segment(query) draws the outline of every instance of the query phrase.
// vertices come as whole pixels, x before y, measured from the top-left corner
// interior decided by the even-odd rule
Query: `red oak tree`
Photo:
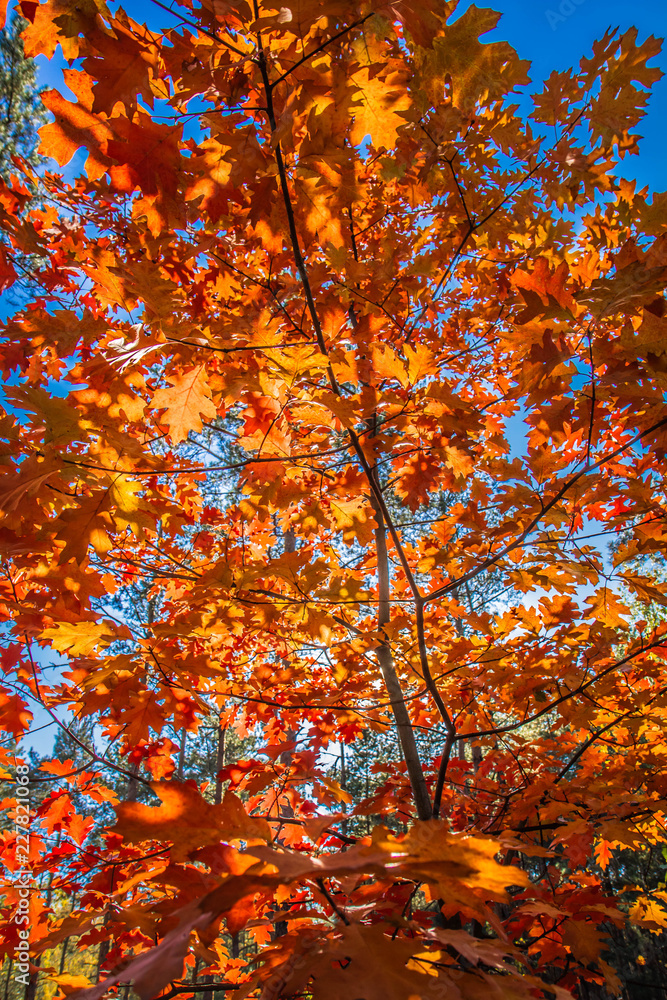
[[[58,956],[98,947],[100,982],[75,995],[92,1000],[128,982],[145,998],[234,988],[239,996],[389,999],[565,997],[619,983],[604,957],[609,926],[664,927],[666,893],[639,880],[611,899],[605,873],[615,849],[652,850],[664,840],[667,684],[665,628],[651,609],[667,603],[654,574],[667,546],[665,514],[667,198],[638,190],[621,175],[657,71],[657,41],[608,33],[576,70],[553,74],[527,107],[528,67],[505,42],[479,40],[498,23],[493,11],[403,0],[184,0],[176,9],[153,0],[150,29],[99,0],[21,0],[27,53],[50,55],[61,45],[71,97],[49,90],[41,150],[64,167],[81,148],[87,157],[81,176],[48,174],[41,204],[29,203],[23,165],[1,191],[2,283],[22,282],[21,260],[36,261],[23,306],[4,323],[0,357],[7,382],[0,481],[3,639],[2,721],[19,738],[39,705],[77,747],[77,760],[54,760],[30,775],[43,793],[31,816],[30,859],[15,825],[3,834],[8,870],[30,870],[45,891],[32,894],[30,989],[53,978],[66,993],[81,985]],[[181,734],[197,735],[213,718],[220,734],[255,735],[253,752],[183,781]],[[382,748],[371,790],[353,795],[327,762],[366,739]],[[6,893],[6,955],[17,949],[19,889]]]

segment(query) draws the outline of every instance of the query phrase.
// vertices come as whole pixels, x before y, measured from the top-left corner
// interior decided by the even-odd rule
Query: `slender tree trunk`
[[[215,804],[220,804],[222,800],[222,781],[220,778],[220,771],[224,768],[225,764],[226,734],[226,726],[223,727],[219,720],[218,727],[218,737],[217,744],[215,786]]]
[[[389,640],[387,640],[382,642],[376,653],[391,703],[397,730],[412,789],[413,797],[419,820],[432,818],[432,806],[415,738],[414,731],[407,708],[403,692],[395,668]],[[377,562],[379,603],[378,610],[378,629],[382,634],[390,619],[390,577],[384,517],[374,494],[371,490],[371,501],[377,525],[375,533]]]
[[[139,787],[139,783],[136,779],[136,775],[138,774],[138,764],[134,763],[129,768],[131,775],[128,780],[126,787],[125,800],[131,802],[136,801]]]
[[[178,780],[182,781],[184,777],[185,755],[187,732],[184,727],[181,732],[181,736],[177,770],[177,776]]]
[[[38,972],[33,972],[30,977],[24,993],[24,1000],[35,1000],[38,983]],[[41,956],[35,956],[31,961],[34,966],[39,967],[41,964]]]
[[[274,939],[285,935],[288,931],[287,920],[277,920],[274,924],[274,930],[273,935]],[[294,814],[292,806],[289,801],[279,805],[279,811],[282,818],[292,818]],[[291,750],[285,750],[280,755],[280,761],[283,766],[288,767],[292,766],[293,756]],[[286,742],[291,743],[295,738],[297,734],[294,730],[288,729],[285,734]],[[280,842],[280,837],[277,841]]]
[[[24,1000],[35,1000],[36,993],[38,985],[38,972],[33,972],[30,977],[24,993]],[[51,906],[53,888],[52,890],[54,872],[52,871],[48,875],[47,888],[45,902],[47,909]],[[41,955],[32,958],[32,964],[38,968],[41,964]],[[56,846],[60,845],[62,838],[62,831],[59,831],[56,840]]]
[[[346,791],[347,772],[345,750],[345,743],[341,739],[340,748],[340,765],[341,769],[340,774],[340,784],[343,791]],[[345,836],[347,834],[348,822],[346,818],[342,824],[342,831]],[[344,801],[341,805],[344,812],[347,812],[347,805]]]
[[[65,961],[67,956],[67,952],[70,938],[68,936],[63,942],[59,966],[59,975],[62,975],[65,969]]]
[[[99,982],[102,966],[106,960],[110,949],[110,943],[109,939],[102,940],[99,946],[97,960],[97,971],[96,980]]]
[[[11,975],[13,967],[13,959],[9,957],[7,965],[7,971],[4,989],[4,1000],[8,1000],[9,994],[9,987],[11,980]]]
[[[283,533],[283,549],[285,555],[296,551],[296,537],[293,528],[290,528]],[[275,922],[273,935],[274,939],[287,934],[288,929],[287,920],[279,920]],[[287,749],[280,754],[280,761],[283,766],[290,767],[293,759],[291,749]],[[290,804],[287,803],[279,807],[280,815],[286,818],[293,818],[293,810]],[[290,743],[296,738],[297,732],[289,727],[285,732],[286,743]]]

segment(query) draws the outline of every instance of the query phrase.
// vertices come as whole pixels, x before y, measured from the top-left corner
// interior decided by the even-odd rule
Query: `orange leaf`
[[[151,409],[165,409],[162,419],[168,426],[172,440],[177,443],[186,439],[190,431],[200,431],[202,427],[202,418],[214,419],[218,411],[212,401],[204,365],[190,369],[179,376],[169,379],[172,387],[160,389],[156,392],[150,405]]]
[[[21,5],[22,11],[29,23],[24,33],[24,46],[26,55],[33,57],[41,54],[51,59],[59,42],[63,49],[63,54],[66,59],[76,58],[79,53],[78,35],[87,35],[95,25],[99,14],[109,15],[104,0],[48,0],[38,5],[24,1]]]
[[[613,844],[607,840],[601,839],[596,848],[596,856],[600,866],[604,871],[608,866],[609,862],[613,855]]]
[[[86,165],[86,172],[90,180],[102,177],[110,162],[104,151],[106,143],[115,135],[108,123],[92,113],[80,104],[75,104],[67,100],[55,89],[42,93],[42,100],[46,108],[54,114],[55,121],[42,127],[39,131],[41,142],[40,151],[43,155],[52,157],[62,166],[69,162],[80,147],[85,146],[89,153]]]
[[[221,804],[215,805],[207,801],[193,784],[173,782],[153,782],[152,787],[161,800],[162,805],[154,807],[132,802],[122,803],[116,807],[118,819],[113,830],[131,844],[147,840],[171,841],[174,845],[171,856],[175,860],[182,860],[196,849],[225,840],[271,841],[270,829],[266,821],[248,816],[241,801],[234,793],[227,791]]]
[[[28,728],[33,717],[32,713],[18,694],[8,694],[0,688],[0,727],[4,730],[13,734],[15,739],[19,739]]]

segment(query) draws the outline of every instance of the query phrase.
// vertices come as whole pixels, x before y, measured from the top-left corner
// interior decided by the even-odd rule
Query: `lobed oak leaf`
[[[124,637],[127,629],[116,630],[107,624],[89,621],[69,622],[61,621],[41,632],[40,637],[50,644],[52,648],[59,652],[65,652],[72,656],[87,656],[91,654],[100,646],[107,646],[117,638]]]
[[[136,300],[129,289],[130,281],[126,269],[120,266],[121,262],[116,255],[104,248],[95,248],[81,269],[94,281],[96,294],[104,305],[115,305],[129,312],[136,307]]]
[[[55,522],[58,529],[56,537],[66,544],[59,558],[63,564],[74,558],[78,564],[83,563],[90,545],[99,554],[103,554],[113,548],[113,533],[117,527],[127,527],[132,523],[137,530],[136,513],[138,506],[131,483],[127,487],[122,477],[117,477],[108,488],[94,491],[91,495],[81,497],[77,505],[66,509]]]
[[[552,271],[548,258],[538,257],[531,272],[517,269],[512,276],[511,283],[520,290],[528,306],[518,319],[520,323],[525,324],[538,315],[547,315],[564,309],[573,315],[576,311],[576,303],[566,284],[569,274],[568,262],[563,261]]]
[[[599,831],[602,838],[616,846],[637,850],[643,842],[643,836],[634,823],[630,821],[623,822],[616,820],[605,820],[600,826]]]
[[[303,829],[311,840],[315,843],[318,841],[328,827],[335,826],[337,823],[342,822],[347,818],[345,812],[325,815],[316,815],[305,821],[303,825]]]
[[[271,351],[267,366],[268,371],[274,371],[281,376],[287,386],[292,388],[299,382],[303,375],[309,372],[326,369],[327,365],[327,358],[312,347],[300,345],[284,349],[280,352]]]
[[[598,319],[621,310],[629,312],[632,307],[649,302],[663,291],[667,278],[667,268],[662,264],[651,266],[644,260],[638,260],[621,267],[622,261],[617,262],[617,272],[611,278],[598,278],[577,295],[577,301],[584,303]],[[649,321],[644,324],[635,338],[623,332],[622,342],[629,344],[635,343],[640,350],[647,351],[655,339],[656,327],[660,326]]]
[[[474,965],[482,963],[487,966],[508,971],[508,961],[511,959],[523,965],[527,964],[526,959],[519,949],[508,943],[495,939],[478,939],[473,937],[464,930],[446,929],[435,927],[432,935],[443,945],[455,948],[457,952]]]
[[[78,35],[88,35],[99,23],[99,14],[109,18],[108,9],[104,0],[46,0],[41,4],[30,3],[22,0],[20,6],[24,16],[29,22],[23,34],[25,55],[32,57],[42,54],[50,59],[54,54],[59,43],[62,47],[64,58],[69,59],[77,58],[79,52]]]
[[[28,728],[33,717],[32,713],[27,707],[22,698],[16,693],[10,694],[0,688],[0,729],[13,734],[15,739],[20,739]]]
[[[6,389],[7,396],[15,407],[29,409],[43,420],[45,444],[87,438],[88,429],[85,422],[69,401],[52,395],[41,387],[21,387]]]
[[[55,89],[42,93],[42,103],[54,115],[55,121],[40,128],[40,151],[43,155],[52,157],[62,166],[67,165],[79,148],[85,146],[88,152],[85,169],[90,180],[98,179],[104,174],[111,162],[104,151],[106,144],[113,136],[113,131],[109,124],[89,111],[80,103],[75,104],[67,100]]]
[[[601,966],[600,957],[602,951],[606,950],[609,938],[605,933],[600,931],[594,923],[584,920],[570,920],[565,923],[562,933],[564,944],[569,948],[576,960],[585,966],[597,964]]]
[[[630,609],[611,591],[606,587],[586,598],[586,602],[591,608],[589,614],[606,627],[615,628],[627,626]]]
[[[367,545],[373,540],[376,525],[371,508],[366,498],[362,496],[349,499],[331,498],[330,503],[330,510],[335,522],[336,528],[342,532],[345,543],[351,546],[356,539],[362,547]]]
[[[410,107],[410,99],[406,86],[406,75],[397,70],[385,69],[379,74],[374,67],[360,69],[351,79],[356,89],[355,104],[352,110],[353,123],[351,131],[351,140],[354,145],[360,145],[368,135],[375,149],[391,149],[395,147],[399,128],[407,123],[402,113]]]
[[[406,371],[404,362],[389,344],[373,345],[372,366],[373,373],[383,379],[397,380],[404,389],[409,385],[411,377]]]
[[[595,851],[595,855],[600,866],[603,871],[607,869],[609,862],[613,855],[613,843],[603,839],[601,839],[597,845]]]
[[[196,785],[176,782],[153,782],[151,786],[162,801],[160,806],[152,807],[140,803],[126,802],[116,807],[118,821],[112,829],[130,843],[137,843],[147,840],[164,840],[173,842],[172,859],[176,861],[184,859],[196,849],[225,840],[271,841],[271,831],[266,821],[248,815],[240,799],[231,791],[226,792],[221,804],[216,805],[205,800]]]
[[[149,740],[151,727],[158,733],[162,725],[162,716],[159,710],[159,702],[155,691],[145,689],[130,692],[128,702],[118,713],[123,725],[123,735],[127,745],[136,746],[142,742]]]
[[[477,102],[484,100],[490,103],[497,100],[514,88],[528,83],[527,69],[530,63],[518,59],[515,50],[505,41],[482,43],[479,38],[496,27],[500,14],[490,8],[479,8],[473,3],[458,19],[447,25],[433,38],[431,48],[419,54],[422,67],[420,82],[434,101],[440,101],[445,84],[450,88],[452,104],[468,114],[473,112]]]
[[[293,962],[281,990],[273,988],[265,989],[262,996],[267,999],[301,991],[311,976],[310,989],[315,1000],[338,1000],[342,997],[362,997],[367,1000],[426,1000],[434,990],[428,963],[417,961],[417,956],[426,957],[427,953],[423,942],[418,939],[408,940],[392,937],[394,928],[382,923],[371,925],[351,923],[335,939],[326,941],[315,961],[299,968],[299,963]],[[445,972],[438,977],[438,986],[449,993],[453,984]],[[438,950],[429,952],[431,961],[439,959]]]
[[[147,104],[152,105],[153,94],[150,83],[157,77],[159,69],[159,51],[154,33],[130,20],[117,17],[110,22],[114,34],[98,31],[94,37],[94,54],[87,57],[82,64],[84,70],[94,79],[92,112],[110,115],[118,101],[123,103],[127,112],[131,114],[137,107],[137,99],[140,95]]]
[[[53,947],[68,937],[74,938],[81,936],[91,929],[103,914],[103,910],[88,910],[69,914],[52,925],[50,930],[36,945],[36,953],[41,953]]]
[[[654,894],[656,898],[651,899],[643,898],[636,901],[630,909],[629,916],[632,921],[645,927],[654,933],[659,933],[667,927],[667,893],[658,892]]]
[[[435,455],[419,452],[400,464],[401,471],[395,486],[397,494],[406,501],[411,510],[416,511],[422,504],[426,503],[438,484],[441,468],[440,463]]]
[[[63,776],[76,769],[74,762],[71,758],[64,760],[57,760],[45,761],[40,764],[40,770],[59,776]]]
[[[94,819],[90,816],[85,817],[75,812],[64,824],[67,834],[81,847],[88,836],[94,825]]]
[[[30,457],[23,462],[18,472],[14,473],[8,470],[4,475],[0,476],[0,512],[6,515],[15,511],[27,493],[35,491],[60,471],[60,465],[53,460]]]
[[[446,446],[444,450],[445,452],[447,464],[457,478],[466,478],[472,474],[474,467],[471,457],[460,449],[453,446]]]
[[[421,344],[414,345],[416,346],[409,345],[404,348],[404,352],[407,363],[407,369],[410,383],[415,385],[427,376],[437,374],[438,369],[433,351],[428,346]]]
[[[37,813],[42,823],[49,832],[67,827],[69,821],[74,814],[74,808],[70,796],[65,790],[52,792],[38,807]]]
[[[202,431],[202,418],[213,419],[217,414],[217,410],[211,398],[211,392],[206,376],[205,366],[201,365],[169,379],[171,386],[157,391],[149,405],[149,409],[164,409],[162,420],[169,428],[170,436],[175,443],[186,440],[190,431]]]
[[[499,864],[496,858],[499,845],[495,840],[483,837],[451,835],[440,821],[430,820],[414,826],[400,843],[400,849],[406,852],[406,856],[401,862],[401,867],[421,880],[439,884],[444,899],[457,881],[480,892],[486,898],[502,900],[507,898],[507,887],[511,885],[525,886],[529,884],[526,874],[520,869]]]

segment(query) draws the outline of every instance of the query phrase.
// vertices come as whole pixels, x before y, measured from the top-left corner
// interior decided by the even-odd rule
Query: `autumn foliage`
[[[667,601],[655,575],[666,550],[667,200],[622,179],[652,83],[658,42],[607,34],[575,70],[553,74],[532,100],[517,95],[530,70],[507,43],[482,40],[499,20],[493,11],[403,0],[182,1],[176,13],[153,2],[148,28],[97,0],[21,0],[28,55],[64,53],[69,97],[52,89],[43,98],[54,119],[41,130],[42,150],[64,168],[83,149],[86,166],[46,176],[44,199],[28,204],[26,165],[0,191],[0,281],[22,287],[21,259],[35,261],[20,309],[5,322],[0,350],[6,398],[0,471],[3,645],[0,709],[4,729],[20,738],[37,709],[73,733],[85,765],[55,760],[32,777],[50,783],[32,816],[32,870],[45,892],[32,894],[32,980],[57,982],[64,993],[83,985],[46,959],[60,943],[100,949],[100,980],[75,996],[92,1000],[130,981],[144,1000],[216,983],[240,997],[390,1000],[593,996],[585,989],[621,989],[607,954],[609,928],[634,924],[656,934],[667,922],[667,893],[637,882],[612,899],[604,875],[615,850],[651,851],[665,841],[667,636],[659,610]],[[254,733],[255,752],[196,780],[178,778],[179,739],[213,718],[242,738]],[[396,737],[369,794],[351,796],[330,760],[363,739],[388,732]],[[5,955],[15,949],[14,894],[5,895]],[[4,863],[14,871],[15,831],[4,833]],[[75,736],[85,719],[96,720],[94,741]],[[232,950],[243,931],[256,956]]]

